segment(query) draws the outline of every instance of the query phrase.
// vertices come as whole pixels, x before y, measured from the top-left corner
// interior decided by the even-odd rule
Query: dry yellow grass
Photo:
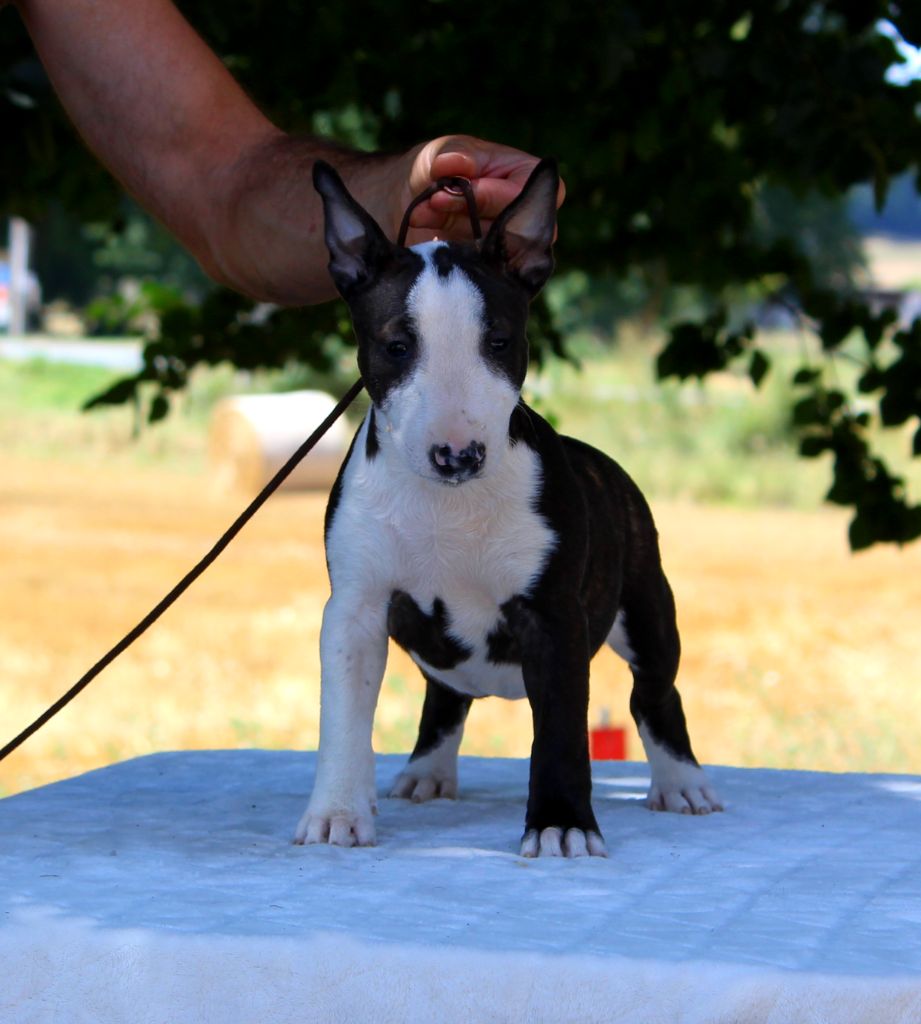
[[[677,596],[684,643],[681,687],[697,752],[704,761],[745,765],[921,772],[918,732],[921,721],[921,547],[848,554],[844,517],[829,509],[811,513],[661,505],[656,507],[666,564]],[[313,748],[318,740],[318,629],[327,588],[322,549],[322,495],[286,495],[275,497],[209,573],[159,623],[48,727],[0,766],[0,792],[14,792],[131,756],[167,749],[249,746]],[[0,457],[0,726],[4,739],[26,724],[139,619],[204,551],[240,509],[243,499],[214,495],[203,482],[163,471],[83,466]],[[417,671],[399,651],[389,663],[375,730],[378,750],[405,750],[413,739],[423,689]],[[488,699],[473,707],[464,752],[526,756],[531,739],[527,705]],[[603,651],[593,667],[592,718],[608,707],[616,721],[627,721],[628,673],[614,655]],[[642,756],[631,728],[629,754]]]

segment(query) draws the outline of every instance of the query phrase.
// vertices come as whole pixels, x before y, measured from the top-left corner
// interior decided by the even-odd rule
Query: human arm
[[[155,216],[192,252],[209,275],[223,284],[260,299],[293,306],[323,301],[335,294],[326,270],[328,256],[323,241],[321,204],[312,187],[310,169],[320,156],[337,167],[351,191],[393,237],[409,200],[439,175],[461,173],[472,178],[482,219],[487,223],[518,191],[537,160],[519,151],[465,136],[445,137],[393,156],[355,153],[324,139],[292,137],[271,124],[169,0],[14,0],[63,104],[89,147],[138,201]],[[415,211],[410,243],[435,234],[463,237],[467,229],[458,200],[439,195]]]

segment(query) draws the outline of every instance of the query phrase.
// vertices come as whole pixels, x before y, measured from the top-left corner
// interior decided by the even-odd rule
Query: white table
[[[596,807],[610,859],[524,860],[517,855],[526,791],[527,763],[513,760],[462,759],[460,800],[417,805],[382,799],[376,848],[356,850],[294,847],[289,841],[313,780],[314,754],[232,751],[165,754],[142,758],[0,801],[0,1022],[278,1024],[313,1022],[660,1022],[917,1024],[921,1019],[921,778],[714,768],[711,775],[727,802],[727,813],[701,818],[655,814],[642,807],[646,766],[609,762],[594,765]],[[384,792],[404,759],[380,757],[377,782]]]

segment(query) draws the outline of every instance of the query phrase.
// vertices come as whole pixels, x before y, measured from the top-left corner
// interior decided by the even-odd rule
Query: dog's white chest
[[[487,648],[476,648],[470,658],[451,669],[440,669],[427,664],[425,660],[416,654],[411,654],[414,661],[424,673],[456,691],[475,698],[489,696],[494,696],[512,700],[523,699],[526,694],[521,666],[517,664],[496,664],[489,660]]]
[[[525,445],[510,446],[490,475],[454,487],[419,478],[395,465],[383,452],[370,461],[361,454],[367,423],[356,441],[356,452],[345,474],[340,504],[327,537],[332,586],[358,587],[374,600],[389,600],[394,592],[407,594],[417,608],[421,634],[425,634],[427,619],[459,652],[454,664],[431,664],[424,644],[405,644],[423,671],[456,690],[475,696],[524,697],[520,666],[496,658],[490,639],[503,624],[502,605],[517,595],[527,594],[540,575],[555,544],[556,535],[535,508],[542,480],[538,455]]]
[[[528,448],[510,450],[508,461],[519,464],[502,475],[508,489],[505,493],[490,480],[478,480],[454,488],[423,481],[422,493],[406,493],[398,514],[391,519],[395,583],[412,594],[420,605],[429,606],[439,597],[451,608],[453,629],[462,637],[473,637],[494,624],[497,607],[515,595],[526,592],[540,573],[556,537],[533,507],[533,493],[539,484],[537,458]]]

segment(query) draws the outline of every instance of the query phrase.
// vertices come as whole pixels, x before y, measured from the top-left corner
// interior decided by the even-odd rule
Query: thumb
[[[477,176],[478,166],[473,156],[459,149],[452,148],[452,150],[440,153],[432,160],[431,171],[432,180],[442,177],[457,176],[472,178]]]

